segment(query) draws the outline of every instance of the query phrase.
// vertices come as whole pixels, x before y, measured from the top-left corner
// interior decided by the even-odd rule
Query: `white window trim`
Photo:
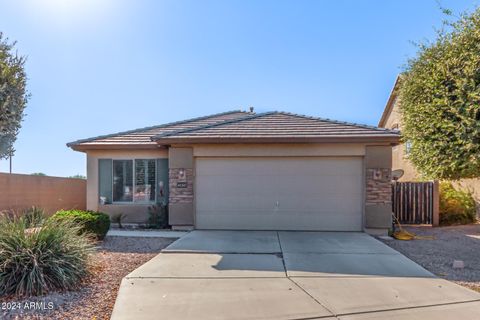
[[[112,204],[127,205],[151,205],[157,203],[157,183],[158,185],[157,178],[158,174],[157,170],[158,170],[156,158],[146,157],[142,158],[112,158],[112,193],[111,197],[112,201]],[[135,167],[136,160],[154,160],[155,166],[155,199],[152,201],[134,201],[134,198],[136,186],[135,180],[136,176],[136,172]],[[132,161],[133,165],[132,166],[133,173],[132,174],[132,201],[114,201],[113,193],[114,193],[113,183],[114,175],[114,168],[113,161]]]
[[[411,153],[412,144],[411,141],[405,141],[404,146],[404,156],[405,158],[409,158],[409,157]]]

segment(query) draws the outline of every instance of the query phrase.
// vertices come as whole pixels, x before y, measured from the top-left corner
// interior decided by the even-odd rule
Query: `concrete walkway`
[[[150,237],[173,238],[181,238],[189,232],[182,231],[162,230],[130,230],[126,229],[124,230],[114,229],[110,229],[107,234],[107,236],[133,237]]]
[[[384,319],[430,319],[441,320],[476,319],[480,313],[480,294],[439,278],[381,242],[363,233],[320,232],[230,231],[193,231],[173,243],[160,254],[127,276],[122,282],[112,316],[113,320],[136,319],[332,319],[351,320]]]

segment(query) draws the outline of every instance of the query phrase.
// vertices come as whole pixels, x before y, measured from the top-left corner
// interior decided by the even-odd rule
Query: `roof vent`
[[[250,113],[254,113],[254,108],[252,105],[250,108],[249,106],[249,111]]]

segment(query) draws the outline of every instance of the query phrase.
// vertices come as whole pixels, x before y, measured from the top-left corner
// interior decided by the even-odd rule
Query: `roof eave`
[[[396,79],[393,87],[391,91],[385,107],[381,117],[378,124],[378,127],[383,128],[384,128],[387,120],[390,115],[393,108],[393,103],[397,95],[397,90],[399,86],[401,75],[398,75]]]
[[[144,150],[161,149],[166,147],[158,144],[67,144],[67,146],[76,151],[83,152],[91,150]]]
[[[231,143],[235,144],[246,143],[373,143],[371,142],[377,143],[398,144],[400,140],[400,136],[394,135],[377,135],[375,136],[340,136],[318,137],[234,137],[223,137],[225,138],[217,137],[185,138],[177,137],[170,137],[160,138],[155,141],[160,145],[183,144],[224,144]]]
[[[120,135],[128,134],[138,132],[160,128],[163,128],[175,125],[181,124],[213,118],[236,113],[242,113],[246,115],[251,114],[245,111],[239,110],[230,110],[232,111],[223,112],[205,116],[198,117],[177,121],[175,121],[159,125],[150,126],[131,130],[122,131],[115,133],[103,135],[96,136],[91,138],[81,139],[67,143],[67,146],[70,147],[84,143],[92,142],[96,140],[108,138],[113,137]]]

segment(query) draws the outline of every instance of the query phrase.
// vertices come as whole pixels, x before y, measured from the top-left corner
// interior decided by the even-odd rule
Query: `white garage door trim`
[[[195,182],[195,226],[199,229],[299,230],[346,231],[363,231],[364,180],[363,157],[237,157],[215,158],[202,157],[195,160],[196,173]]]

